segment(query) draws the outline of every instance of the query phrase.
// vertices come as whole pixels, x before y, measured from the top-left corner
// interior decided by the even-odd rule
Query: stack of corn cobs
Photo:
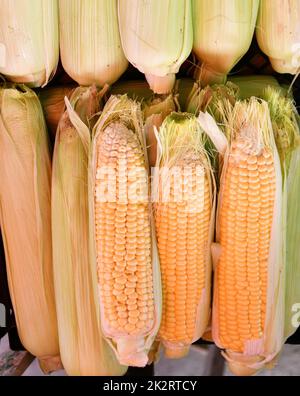
[[[295,332],[299,324],[300,292],[300,149],[299,119],[291,94],[272,77],[227,79],[228,73],[249,48],[255,31],[260,46],[277,72],[297,74],[300,64],[300,4],[297,0],[223,0],[0,0],[0,72],[4,77],[0,89],[0,222],[5,248],[9,285],[19,333],[24,346],[39,359],[45,373],[64,367],[68,375],[123,375],[129,366],[142,367],[157,360],[162,348],[168,358],[180,358],[187,355],[190,345],[201,337],[216,342],[234,374],[253,374],[264,368],[273,366],[286,339]],[[64,69],[80,86],[43,88],[55,74],[59,55]],[[195,80],[176,81],[175,75],[192,50],[199,63],[195,68]],[[126,70],[129,61],[146,76],[145,81],[115,83]],[[47,126],[55,141],[53,159],[48,146]]]

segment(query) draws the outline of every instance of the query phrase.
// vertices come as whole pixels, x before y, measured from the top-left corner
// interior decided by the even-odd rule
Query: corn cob
[[[204,136],[195,117],[187,114],[173,113],[163,123],[157,135],[159,148],[157,157],[156,174],[153,181],[153,196],[157,236],[162,275],[163,299],[162,321],[158,336],[164,345],[166,357],[179,358],[187,354],[191,343],[200,338],[206,329],[210,314],[210,280],[211,276],[210,243],[212,238],[215,188],[209,160],[204,148]]]
[[[228,141],[228,147],[223,145],[223,167],[221,175],[216,234],[217,243],[213,247],[213,255],[215,263],[215,277],[213,311],[213,339],[219,347],[227,350],[222,353],[228,361],[232,371],[237,374],[252,374],[269,364],[276,358],[283,343],[284,302],[285,284],[284,286],[283,221],[282,177],[279,158],[274,141],[269,112],[267,103],[252,98],[247,102],[239,102],[232,104],[228,101],[220,102],[219,111],[224,110],[223,128]],[[200,113],[199,122],[212,138],[211,129],[215,133],[216,126],[210,116]],[[207,125],[212,122],[211,128]]]
[[[77,83],[84,86],[88,86],[92,84],[102,87],[106,84],[113,84],[124,73],[128,65],[121,46],[117,15],[117,0],[59,0],[60,28],[60,51],[62,63],[65,70]]]
[[[44,86],[51,80],[55,73],[59,58],[58,4],[57,0],[1,0],[0,27],[0,73],[4,74],[9,80],[19,83],[25,83],[35,87]]]
[[[94,115],[99,111],[102,92],[98,92],[94,86],[90,88],[77,88],[72,95],[66,111],[60,121],[57,133],[53,163],[52,200],[53,240],[55,290],[58,320],[61,356],[66,372],[70,375],[122,375],[126,369],[118,364],[112,350],[103,339],[98,316],[98,302],[93,291],[94,287],[89,260],[88,170],[88,156],[91,137],[89,129],[92,124]]]
[[[182,64],[190,54],[193,40],[191,6],[190,0],[151,0],[147,1],[133,0],[119,0],[119,23],[122,43],[127,59],[145,75],[151,89],[158,94],[167,94],[172,91],[175,81],[175,76]]]
[[[147,354],[158,330],[160,322],[160,275],[150,207],[146,154],[146,148],[142,132],[142,119],[140,105],[124,96],[117,97],[112,96],[106,105],[95,128],[92,148],[91,173],[93,201],[92,216],[95,256],[95,265],[97,269],[99,289],[102,328],[105,336],[115,351],[121,364],[140,366],[146,365],[148,360]]]
[[[51,175],[50,158],[47,141],[47,134],[41,106],[35,93],[23,85],[7,85],[0,89],[0,173],[1,177],[0,190],[0,222],[3,236],[10,293],[15,314],[19,335],[24,346],[30,353],[39,358],[41,368],[46,372],[60,368],[59,350],[54,295],[52,265],[51,223],[50,189]]]

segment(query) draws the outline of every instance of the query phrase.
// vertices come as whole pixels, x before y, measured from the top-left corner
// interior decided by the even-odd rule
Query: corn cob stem
[[[162,77],[160,76],[154,76],[156,75],[146,73],[145,76],[151,90],[157,94],[167,94],[171,92],[174,87],[175,81],[176,79],[175,74],[166,74],[168,75]]]

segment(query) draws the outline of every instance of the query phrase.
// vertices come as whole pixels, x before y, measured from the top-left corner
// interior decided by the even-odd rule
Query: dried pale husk
[[[97,250],[95,232],[95,209],[94,196],[96,175],[95,172],[97,166],[96,159],[96,149],[98,140],[107,127],[114,123],[118,125],[127,127],[136,134],[138,138],[144,153],[146,165],[148,167],[147,151],[145,137],[143,130],[143,122],[141,106],[139,103],[128,98],[126,94],[122,96],[111,96],[93,130],[93,137],[90,155],[89,172],[90,215],[91,257],[92,272],[95,285],[97,282]],[[151,239],[152,245],[151,249],[152,261],[153,289],[153,296],[155,309],[153,327],[143,336],[133,336],[129,334],[126,336],[116,336],[110,332],[105,316],[104,309],[101,299],[100,292],[99,295],[101,324],[103,333],[107,341],[114,351],[120,363],[128,365],[141,367],[153,360],[156,350],[153,352],[152,346],[160,326],[162,298],[161,293],[161,281],[158,254],[150,198],[150,186],[149,188],[149,213],[151,228]]]
[[[57,86],[43,89],[39,93],[39,98],[41,102],[43,109],[46,123],[49,131],[51,135],[52,139],[55,139],[56,131],[61,117],[65,109],[65,97],[70,97],[75,87],[69,86]]]
[[[221,254],[219,221],[225,177],[230,151],[231,140],[241,129],[242,125],[252,125],[260,137],[263,133],[263,139],[272,149],[275,163],[276,189],[272,230],[271,235],[268,268],[267,297],[266,316],[263,334],[261,338],[259,347],[255,345],[256,341],[248,340],[242,353],[229,350],[224,351],[223,355],[229,363],[230,368],[236,375],[247,375],[252,374],[270,365],[278,355],[284,342],[284,320],[285,286],[285,259],[283,251],[284,243],[284,199],[282,191],[282,177],[280,161],[273,134],[269,111],[267,103],[251,98],[248,103],[238,101],[235,105],[228,104],[224,109],[223,125],[224,133],[219,131],[218,136],[218,127],[212,117],[201,112],[198,119],[203,129],[208,133],[220,152],[222,168],[220,175],[220,189],[218,203],[216,230],[216,242],[213,246],[214,270],[218,272],[218,262]],[[214,288],[213,319],[212,333],[215,342],[221,349],[222,347],[219,337],[218,308],[217,301],[219,287],[216,274]],[[227,145],[224,139],[224,134],[228,140]]]
[[[60,368],[59,350],[52,270],[51,215],[51,168],[46,129],[41,106],[35,93],[25,86],[16,86],[10,85],[0,88],[0,194],[0,218],[5,250],[6,261],[10,293],[16,318],[17,326],[21,341],[27,350],[39,359],[42,368],[46,373]]]
[[[299,23],[300,17],[300,4],[298,0],[274,0],[270,2],[269,0],[261,0],[260,5],[256,30],[256,35],[258,43],[261,49],[270,59],[272,66],[277,73],[286,73],[295,74],[299,72],[300,62],[300,27]]]
[[[95,298],[94,287],[89,260],[88,166],[88,156],[91,136],[90,129],[95,118],[95,114],[100,110],[100,99],[104,92],[98,92],[95,87],[89,88],[76,88],[67,104],[67,110],[61,118],[57,132],[53,163],[52,194],[52,208],[55,296],[56,300],[61,357],[66,372],[70,375],[86,375],[90,376],[123,375],[127,368],[118,364],[112,351],[102,336],[98,314],[99,309],[98,302]]]
[[[58,16],[58,0],[1,0],[0,27],[0,73],[4,74],[9,80],[20,83],[25,83],[33,87],[44,86],[51,80],[55,73],[59,58],[59,39]]]
[[[248,50],[251,44],[258,12],[259,0],[192,0],[193,10],[194,44],[193,49],[196,56],[201,63],[199,70],[197,70],[195,77],[200,80],[203,86],[216,83],[224,83],[229,72]]]
[[[191,52],[193,39],[191,5],[190,0],[151,0],[147,1],[133,0],[127,0],[125,1],[119,1],[119,23],[122,43],[127,59],[145,75],[151,89],[158,94],[167,94],[172,91],[175,81],[175,76],[183,62],[184,62]]]
[[[207,237],[207,253],[205,261],[204,287],[199,300],[195,314],[195,325],[194,334],[192,342],[196,341],[204,335],[208,327],[211,316],[211,293],[212,271],[212,259],[210,249],[214,236],[215,215],[216,201],[216,187],[214,175],[209,156],[206,150],[205,145],[207,137],[200,126],[195,116],[187,113],[173,113],[166,117],[161,126],[155,129],[155,137],[157,140],[157,150],[156,163],[152,177],[152,199],[155,214],[155,203],[162,199],[165,193],[164,186],[168,184],[169,175],[166,171],[171,171],[173,167],[178,167],[182,158],[186,158],[187,154],[195,158],[201,158],[201,165],[208,180],[210,191],[211,210],[209,226],[209,231]],[[168,357],[179,358],[185,356],[191,344],[182,342],[175,343],[158,335],[158,339],[162,344]],[[186,301],[187,307],[190,301]],[[190,268],[186,268],[187,272]]]
[[[66,72],[79,84],[84,86],[88,86],[93,84],[102,87],[106,84],[113,84],[127,69],[128,63],[124,55],[121,44],[118,24],[117,9],[117,0],[59,0],[60,36],[60,51],[62,64]]]

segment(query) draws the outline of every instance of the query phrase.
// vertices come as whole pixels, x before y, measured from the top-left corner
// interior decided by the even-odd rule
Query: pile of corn
[[[63,367],[69,375],[123,375],[129,366],[143,367],[159,358],[160,350],[169,358],[181,358],[187,355],[191,344],[202,337],[213,340],[235,374],[250,375],[274,365],[285,341],[299,327],[300,278],[300,135],[298,114],[289,88],[281,87],[274,77],[226,77],[249,48],[255,31],[259,45],[269,58],[275,71],[297,75],[299,70],[300,4],[298,0],[245,0],[67,0],[0,0],[0,72],[3,76],[0,92],[0,223],[4,242],[9,285],[19,333],[25,348],[38,358],[42,369],[47,373]],[[59,47],[62,66],[68,75],[79,85],[44,87],[54,77],[59,59]],[[192,50],[197,60],[195,79],[176,80],[176,75]],[[127,69],[128,61],[145,75],[145,80],[116,82]],[[46,128],[55,143],[52,158]]]

